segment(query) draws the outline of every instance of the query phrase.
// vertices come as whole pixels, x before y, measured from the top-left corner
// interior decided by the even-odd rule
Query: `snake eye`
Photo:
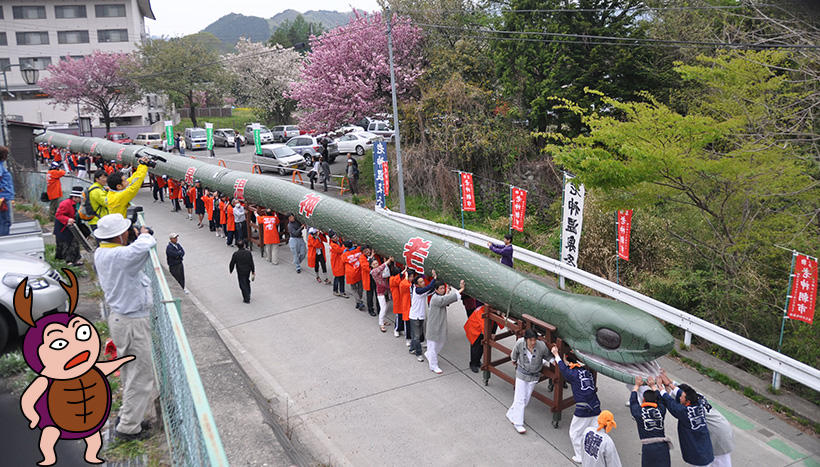
[[[621,341],[621,337],[619,333],[611,329],[607,328],[600,328],[596,333],[596,340],[598,344],[605,349],[614,350],[620,347]]]

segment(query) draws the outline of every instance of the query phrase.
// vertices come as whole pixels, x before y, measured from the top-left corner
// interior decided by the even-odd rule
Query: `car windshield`
[[[232,129],[227,129],[225,130],[221,130],[225,135],[226,136],[234,136],[234,130]]]
[[[288,126],[286,129],[289,131],[293,131],[298,130],[298,127],[294,126]]]
[[[147,139],[152,140],[158,140],[160,139],[160,135],[158,134],[149,134],[148,136],[147,134]]]
[[[358,137],[364,139],[368,139],[372,138],[377,137],[377,135],[372,133],[366,132],[360,132],[355,135]]]
[[[290,156],[297,155],[296,154],[293,150],[286,146],[282,146],[273,149],[273,153],[276,158],[285,158]]]
[[[191,130],[190,135],[191,138],[205,138],[206,134],[205,130]]]
[[[117,134],[112,134],[109,136],[111,140],[115,140],[113,141],[124,139],[126,138],[124,134],[119,133]]]
[[[266,127],[265,126],[261,126],[260,128],[260,132],[264,133],[266,132],[270,132],[270,130]]]

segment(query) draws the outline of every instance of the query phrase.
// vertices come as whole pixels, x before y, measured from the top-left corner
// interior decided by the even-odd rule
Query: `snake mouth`
[[[64,370],[68,370],[87,361],[90,356],[90,352],[86,350],[76,355],[65,364]]]
[[[660,374],[661,367],[657,360],[647,361],[649,362],[629,363],[615,362],[599,356],[590,354],[575,350],[576,355],[582,359],[586,364],[600,373],[628,383],[633,383],[636,376],[646,378],[651,376],[654,377]]]

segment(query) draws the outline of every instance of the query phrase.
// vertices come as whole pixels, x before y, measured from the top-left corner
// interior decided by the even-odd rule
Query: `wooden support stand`
[[[500,365],[511,362],[511,356],[512,349],[499,342],[508,337],[521,338],[527,329],[532,328],[539,334],[538,339],[545,343],[549,349],[556,344],[561,355],[571,350],[556,334],[556,327],[525,313],[521,319],[504,316],[497,311],[487,306],[484,313],[484,349],[482,365],[484,384],[488,385],[491,373],[511,384],[515,385],[515,377],[511,376],[499,369]],[[539,382],[548,380],[547,392],[542,392],[537,389],[533,391],[532,397],[542,402],[550,408],[553,415],[552,424],[554,428],[558,428],[561,417],[561,411],[574,405],[574,400],[572,396],[564,398],[564,387],[565,381],[557,365],[544,365]],[[504,355],[500,358],[492,360],[493,348]],[[501,325],[506,328],[502,333],[496,333],[497,325]],[[597,379],[597,375],[593,371],[593,377]]]

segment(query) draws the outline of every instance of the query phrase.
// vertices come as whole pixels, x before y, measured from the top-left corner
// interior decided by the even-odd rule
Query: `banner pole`
[[[464,218],[463,192],[462,179],[462,172],[460,171],[458,172],[459,184],[460,198],[461,206],[460,204],[461,218],[461,225],[462,229],[465,229]]]
[[[796,250],[792,250],[792,258],[787,289],[787,295],[784,307],[778,346],[777,350],[779,354],[781,351],[785,327],[785,323],[788,318],[788,308],[791,296],[792,283],[795,264],[797,254],[798,254]],[[772,383],[772,388],[779,391],[781,384],[781,380],[779,372],[773,372]]]
[[[562,195],[562,220],[561,229],[563,229],[563,221],[565,198],[566,172],[562,170],[562,187],[561,191]],[[559,229],[559,251],[558,258],[559,262],[563,262],[563,258],[561,257],[563,246],[563,231]],[[564,276],[559,274],[559,288],[563,291],[565,288],[565,280]]]
[[[616,283],[620,286],[619,275],[619,259],[620,255],[619,248],[619,229],[618,216],[618,212],[616,209],[615,214],[616,240]]]
[[[510,217],[509,228],[509,234],[512,234],[512,224],[513,214],[512,210],[513,200],[513,186],[509,184],[510,192],[510,201],[509,205],[510,213],[509,219]]]

